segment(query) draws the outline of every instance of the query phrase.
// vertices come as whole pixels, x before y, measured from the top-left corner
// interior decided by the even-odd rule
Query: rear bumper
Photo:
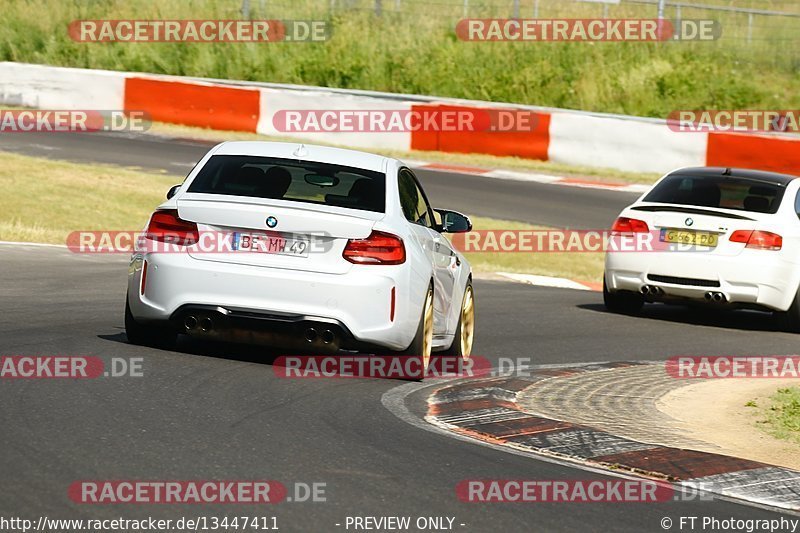
[[[644,286],[656,286],[664,293],[657,299],[686,299],[701,302],[707,301],[706,295],[709,291],[722,293],[728,303],[762,308],[778,311],[787,311],[797,293],[800,278],[798,266],[764,251],[746,251],[735,257],[724,257],[679,252],[661,253],[610,252],[605,257],[606,282],[610,291],[627,291],[640,292]],[[687,278],[677,280],[668,278]]]
[[[322,317],[270,312],[205,305],[195,305],[189,304],[181,307],[172,314],[169,321],[175,331],[200,338],[229,342],[235,342],[276,346],[306,352],[335,352],[341,349],[364,349],[372,347],[357,340],[347,326],[334,319]]]
[[[293,338],[303,340],[297,348],[328,350],[341,343],[343,347],[358,344],[372,345],[399,350],[408,346],[416,331],[422,308],[414,309],[413,299],[398,297],[414,293],[414,283],[403,265],[374,268],[356,265],[347,274],[328,274],[196,260],[185,254],[162,254],[133,256],[129,270],[128,296],[132,314],[138,321],[168,323],[183,333],[226,340],[267,343],[287,347],[296,347],[292,342],[284,342]],[[192,313],[197,320],[207,317],[219,323],[219,327],[205,333],[200,327],[187,329],[184,320]],[[306,342],[304,335],[309,328],[317,329],[319,342]],[[337,343],[324,343],[321,336],[327,329],[336,334]],[[143,261],[148,263],[143,295],[141,289]],[[393,321],[391,315],[391,291],[395,288],[395,311]],[[417,291],[423,295],[424,286]]]

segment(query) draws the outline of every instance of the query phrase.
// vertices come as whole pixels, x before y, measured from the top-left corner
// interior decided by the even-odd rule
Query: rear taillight
[[[148,239],[186,246],[195,244],[199,240],[199,235],[197,224],[179,218],[177,210],[158,210],[152,214],[146,233]]]
[[[732,242],[745,243],[747,248],[777,251],[782,249],[782,236],[771,232],[763,231],[737,230],[732,233],[729,239]]]
[[[365,239],[353,239],[349,240],[343,252],[343,258],[352,263],[361,264],[369,264],[392,265],[401,264],[405,262],[405,250],[403,242],[400,238],[394,235],[378,231],[374,231]]]
[[[649,226],[645,221],[624,217],[617,218],[612,227],[612,232],[617,233],[649,233]]]
[[[742,243],[747,243],[749,239],[753,232],[750,230],[737,230],[732,233],[729,239],[731,242]]]

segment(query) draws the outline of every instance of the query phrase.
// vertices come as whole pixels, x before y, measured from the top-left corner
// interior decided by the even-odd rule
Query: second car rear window
[[[253,156],[229,155],[217,155],[210,158],[190,185],[188,192],[267,198],[327,205],[383,213],[385,209],[385,174],[377,172],[332,164]]]
[[[783,184],[760,180],[723,176],[718,177],[675,175],[664,179],[646,195],[642,201],[702,207],[719,208],[762,213],[776,213],[783,197],[785,189]]]

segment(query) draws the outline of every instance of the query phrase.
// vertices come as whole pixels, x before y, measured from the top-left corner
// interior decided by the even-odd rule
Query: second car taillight
[[[747,248],[777,251],[782,249],[782,236],[774,233],[765,231],[737,230],[732,233],[729,239],[732,242],[745,243]]]
[[[649,226],[645,221],[624,217],[617,218],[612,227],[612,232],[621,234],[628,233],[649,233]]]
[[[342,254],[347,261],[358,264],[369,264],[392,265],[401,264],[405,262],[405,249],[402,239],[394,235],[378,231],[374,231],[365,239],[353,239],[349,240]]]
[[[177,210],[158,210],[153,213],[146,231],[146,235],[148,239],[164,242],[187,246],[197,243],[199,236],[198,228],[196,223],[183,220],[179,218]]]

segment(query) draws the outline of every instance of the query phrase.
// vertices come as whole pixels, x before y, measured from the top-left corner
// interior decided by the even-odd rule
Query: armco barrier
[[[0,62],[0,104],[47,109],[83,109],[116,110],[122,109],[125,80],[125,73],[97,70],[63,68],[7,62]]]
[[[770,135],[748,135],[728,133],[710,133],[707,151],[707,165],[712,166],[725,166],[762,169],[777,172],[800,173],[800,138],[781,137]]]
[[[793,136],[707,133],[683,133],[672,131],[663,120],[517,105],[410,95],[192,78],[0,62],[0,105],[13,105],[51,109],[123,109],[148,111],[154,120],[216,129],[255,132],[313,142],[318,141],[367,149],[426,150],[511,156],[557,162],[563,164],[638,172],[663,172],[682,166],[734,166],[800,173],[800,138]],[[272,121],[278,111],[310,109],[358,110],[407,110],[424,109],[520,109],[534,112],[537,118],[535,128],[524,132],[405,132],[383,133],[355,132],[289,133],[277,131]]]
[[[260,119],[258,125],[258,133],[286,137],[364,148],[408,150],[411,142],[411,134],[407,132],[370,133],[366,132],[324,132],[307,134],[279,132],[273,124],[273,116],[280,110],[309,110],[313,109],[332,110],[390,110],[407,111],[411,109],[411,103],[399,100],[387,100],[371,97],[321,90],[291,90],[271,88],[260,88],[261,96]]]
[[[411,136],[411,149],[418,150],[460,153],[476,153],[500,156],[513,156],[531,159],[547,160],[548,156],[550,117],[549,113],[537,113],[534,128],[530,131],[414,131]],[[436,109],[443,111],[458,111],[479,109],[487,112],[490,107],[481,107],[461,105],[429,104],[414,104],[411,109],[415,111]]]
[[[181,82],[170,79],[147,77],[127,76],[124,82],[124,109],[145,111],[155,121],[202,127],[219,130],[256,132],[260,111],[260,93],[258,89],[249,88],[231,87],[201,82]]]
[[[670,130],[662,120],[641,120],[563,112],[553,112],[550,124],[551,141],[547,158],[554,162],[591,167],[600,167],[639,172],[664,172],[680,167],[705,165],[707,133],[680,133]]]

